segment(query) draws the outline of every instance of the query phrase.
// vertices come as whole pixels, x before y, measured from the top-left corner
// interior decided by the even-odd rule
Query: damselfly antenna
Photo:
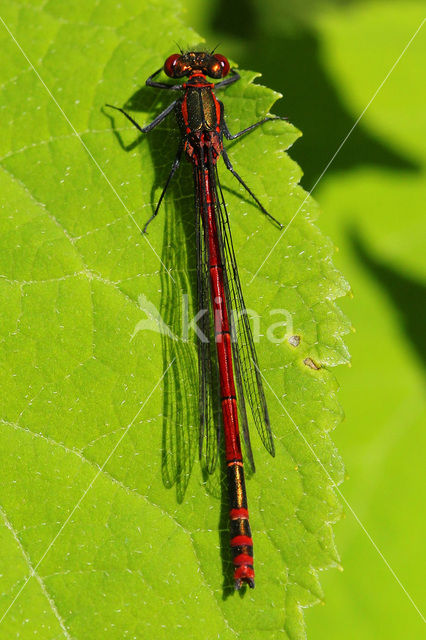
[[[177,41],[174,41],[174,42],[179,50],[182,55],[184,52],[184,51],[181,47]]]

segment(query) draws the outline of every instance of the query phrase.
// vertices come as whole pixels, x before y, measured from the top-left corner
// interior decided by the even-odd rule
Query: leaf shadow
[[[368,249],[358,229],[352,227],[348,231],[348,237],[358,259],[371,276],[376,279],[388,296],[394,306],[406,336],[423,367],[426,356],[426,335],[424,329],[424,301],[426,297],[426,284],[417,280],[413,279],[397,270],[391,265],[377,259]]]
[[[334,173],[355,169],[361,166],[378,166],[397,171],[401,170],[419,172],[421,166],[408,156],[392,147],[361,120],[357,125],[356,120],[359,114],[353,115],[346,105],[341,92],[323,62],[322,45],[318,35],[302,16],[295,3],[283,4],[278,11],[275,2],[269,11],[275,11],[276,21],[264,20],[261,15],[267,13],[272,0],[265,0],[261,8],[257,2],[238,0],[230,3],[225,0],[218,0],[212,20],[212,27],[217,38],[230,36],[238,41],[239,66],[248,69],[263,69],[260,83],[282,92],[285,98],[274,105],[274,114],[285,116],[302,131],[303,135],[292,148],[291,155],[304,171],[301,183],[307,191],[312,188],[333,157],[327,172]],[[334,159],[335,153],[355,124],[355,127]],[[285,14],[289,14],[285,31]],[[228,16],[224,22],[223,15]]]
[[[164,376],[163,383],[162,437],[161,462],[163,484],[168,488],[175,488],[177,503],[183,501],[191,474],[198,445],[198,392],[196,355],[193,342],[183,339],[182,311],[186,302],[188,309],[195,308],[196,279],[195,268],[195,252],[190,250],[189,243],[194,233],[192,220],[193,214],[188,198],[181,196],[189,192],[189,178],[188,171],[181,165],[182,174],[170,184],[168,191],[169,198],[164,200],[157,218],[151,222],[148,232],[152,231],[154,225],[163,223],[163,238],[159,266],[161,289],[159,313],[167,332],[161,330],[161,344]],[[131,152],[141,144],[148,145],[155,169],[155,176],[151,189],[152,214],[155,209],[158,189],[164,186],[174,158],[173,145],[178,146],[178,135],[170,135],[167,125],[173,114],[146,136],[135,129],[136,138],[129,143],[125,143],[116,123],[120,117],[126,123],[125,117],[117,112],[110,113],[104,107],[103,111],[110,121],[113,133],[124,152]],[[126,111],[150,113],[145,122],[140,122],[141,126],[150,121],[171,102],[170,96],[160,91],[153,107],[153,90],[147,87],[142,87],[126,101],[123,107]],[[170,200],[175,202],[173,207],[169,205]]]

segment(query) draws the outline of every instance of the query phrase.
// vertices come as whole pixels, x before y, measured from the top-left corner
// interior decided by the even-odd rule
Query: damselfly
[[[213,52],[192,51],[173,55],[166,59],[164,66],[151,75],[146,82],[148,86],[171,91],[182,91],[183,95],[174,101],[149,124],[142,128],[123,108],[106,105],[121,112],[141,133],[149,133],[174,110],[181,134],[177,153],[154,213],[145,225],[143,232],[157,214],[164,196],[184,151],[193,166],[196,212],[195,219],[197,262],[198,309],[210,311],[201,315],[201,330],[204,337],[214,335],[215,349],[211,339],[198,341],[199,372],[200,456],[205,452],[210,472],[213,468],[222,428],[214,410],[216,401],[220,402],[221,408],[228,480],[230,528],[230,539],[234,568],[234,583],[237,590],[245,583],[254,588],[253,543],[250,528],[239,427],[241,423],[247,457],[254,471],[254,463],[249,434],[246,407],[247,400],[256,426],[264,445],[271,455],[275,455],[273,439],[263,386],[250,325],[246,312],[229,225],[228,215],[217,172],[217,159],[221,155],[227,168],[247,191],[265,215],[280,227],[280,223],[270,215],[233,167],[223,146],[223,138],[234,140],[268,121],[282,119],[278,117],[267,117],[235,134],[231,134],[225,121],[223,104],[217,100],[214,91],[230,85],[241,78],[224,56]],[[188,77],[187,81],[180,84],[169,84],[155,80],[163,69],[167,76],[174,79]],[[207,77],[220,81],[216,83],[207,82]],[[215,388],[219,388],[219,394],[215,394]]]

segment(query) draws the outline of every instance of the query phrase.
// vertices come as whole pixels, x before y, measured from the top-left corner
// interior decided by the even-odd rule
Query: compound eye
[[[220,69],[220,75],[216,77],[224,77],[229,73],[230,67],[229,61],[228,61],[226,57],[220,54],[216,54],[213,56],[218,65],[219,65],[218,69]]]
[[[167,58],[164,64],[164,70],[167,76],[174,78],[179,77],[181,69],[181,64],[179,64],[181,58],[181,54],[173,54]]]

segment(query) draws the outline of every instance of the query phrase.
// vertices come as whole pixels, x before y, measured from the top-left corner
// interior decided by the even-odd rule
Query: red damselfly
[[[213,471],[221,431],[223,425],[228,480],[230,528],[230,539],[234,568],[234,583],[237,590],[245,583],[254,588],[253,547],[247,501],[239,424],[241,424],[247,458],[254,471],[254,463],[249,434],[246,404],[247,399],[256,426],[264,445],[271,455],[275,455],[273,439],[263,386],[250,325],[246,312],[229,225],[228,215],[217,172],[217,159],[221,155],[227,168],[247,191],[265,215],[280,227],[282,226],[262,205],[252,191],[234,169],[223,146],[223,138],[234,140],[268,121],[282,119],[276,116],[267,117],[235,134],[231,134],[225,121],[223,104],[217,100],[214,91],[225,87],[241,79],[225,57],[217,53],[198,51],[181,52],[167,58],[164,65],[146,80],[148,86],[171,91],[182,91],[183,95],[176,99],[149,124],[142,128],[123,108],[106,105],[121,112],[141,133],[149,133],[174,110],[181,133],[180,142],[175,159],[153,215],[146,223],[143,232],[158,213],[163,198],[184,152],[193,165],[196,210],[195,223],[196,234],[198,303],[200,311],[206,309],[210,312],[201,314],[201,330],[204,337],[214,335],[215,349],[210,339],[198,341],[199,373],[200,457],[205,450],[209,470]],[[174,79],[188,77],[182,84],[169,84],[155,80],[163,69],[167,76]],[[215,388],[219,389],[221,426],[214,410],[216,399]],[[207,77],[220,82],[208,82]]]

